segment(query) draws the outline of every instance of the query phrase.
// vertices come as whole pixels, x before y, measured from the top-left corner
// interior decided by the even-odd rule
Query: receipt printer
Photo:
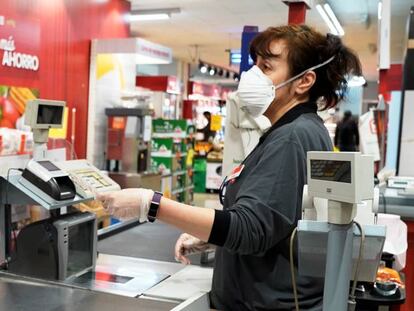
[[[67,173],[63,171],[55,165],[50,161],[37,161],[31,160],[23,172],[22,177],[41,190],[54,199],[59,201],[62,200],[69,200],[74,198],[76,194],[76,189],[74,184]]]

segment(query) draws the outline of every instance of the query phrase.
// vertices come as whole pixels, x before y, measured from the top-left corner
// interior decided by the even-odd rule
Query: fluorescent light
[[[174,13],[180,13],[182,9],[178,8],[163,8],[159,9],[135,9],[131,11],[129,20],[130,22],[139,21],[144,21],[165,20],[171,18],[171,14]]]
[[[381,20],[382,16],[382,3],[380,0],[378,3],[378,20]]]
[[[136,14],[132,15],[132,13],[129,18],[130,22],[141,21],[146,21],[161,20],[165,20],[170,18],[170,15],[166,13],[158,13],[156,14]]]
[[[333,23],[339,35],[339,36],[343,36],[345,34],[344,30],[340,24],[335,14],[332,10],[329,4],[327,2],[324,6],[325,10],[329,16]]]
[[[348,86],[349,87],[356,87],[365,85],[366,81],[364,77],[362,76],[352,76],[347,80]]]
[[[326,13],[320,4],[318,4],[317,3],[316,8],[321,16],[322,18],[325,22],[329,28],[331,33],[335,35],[337,35],[339,34],[334,25],[331,21]]]

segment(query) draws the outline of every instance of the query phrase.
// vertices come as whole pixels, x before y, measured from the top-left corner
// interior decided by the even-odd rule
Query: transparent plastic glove
[[[152,190],[140,188],[131,188],[118,191],[101,193],[97,194],[97,199],[101,201],[105,209],[112,215],[116,218],[121,220],[125,220],[133,218],[138,217],[140,222],[144,222],[148,220],[148,213],[152,198],[154,194]]]
[[[175,246],[175,259],[180,262],[184,264],[191,264],[190,260],[186,256],[193,254],[200,253],[209,250],[213,250],[214,246],[195,237],[184,232],[178,239]]]

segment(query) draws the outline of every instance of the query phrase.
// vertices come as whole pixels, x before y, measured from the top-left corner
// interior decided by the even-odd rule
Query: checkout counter
[[[61,125],[62,117],[56,117],[61,111],[62,103],[37,100],[28,103],[29,120],[33,129],[36,148],[33,159],[24,168],[0,177],[0,262],[2,269],[0,273],[0,310],[18,311],[25,310],[183,310],[200,311],[209,310],[208,293],[211,289],[212,269],[194,266],[184,266],[180,264],[97,252],[97,223],[95,214],[76,211],[72,206],[93,200],[96,192],[119,189],[118,184],[84,160],[53,162],[46,159],[43,147],[49,127]],[[351,181],[350,176],[362,171],[361,167],[369,168],[370,159],[356,154],[313,153],[308,155],[308,182],[311,196],[326,198],[332,205],[328,212],[328,221],[302,220],[298,227],[298,244],[305,243],[299,249],[299,267],[302,273],[321,273],[313,276],[325,276],[324,310],[331,310],[335,304],[337,310],[345,310],[348,299],[348,291],[354,256],[354,240],[359,240],[352,224],[358,202],[369,199],[373,196],[369,174],[358,176]],[[21,228],[17,237],[13,236],[15,231],[12,224],[11,206],[24,204],[40,205],[49,212],[49,217]],[[365,258],[367,268],[362,270],[371,272],[367,279],[371,280],[375,274],[385,238],[385,229],[378,226],[366,235],[370,245],[377,241],[373,256],[360,252],[358,261],[363,267]],[[334,208],[347,211],[331,215],[329,211]],[[319,250],[317,259],[325,264],[315,264],[315,250]],[[332,179],[332,171],[336,172],[338,176],[345,179]],[[315,247],[308,247],[313,240]],[[313,268],[327,266],[321,270]],[[346,245],[343,249],[336,245]],[[331,190],[326,193],[326,186]]]
[[[101,310],[112,310],[116,307],[120,310],[208,310],[208,292],[211,287],[212,269],[159,261],[97,253],[96,219],[91,213],[73,213],[58,215],[57,211],[67,204],[73,204],[87,199],[77,197],[48,206],[54,216],[49,219],[29,225],[21,231],[17,239],[17,254],[12,252],[10,242],[5,239],[0,240],[3,252],[1,254],[2,262],[7,262],[8,268],[0,272],[0,286],[2,294],[0,300],[0,310]],[[9,176],[9,182],[2,176],[1,181],[1,190],[8,189],[8,195],[2,192],[1,198],[8,197],[7,205],[2,199],[0,207],[2,232],[10,232],[6,225],[8,204],[38,204],[45,207],[45,194],[39,189],[28,189],[19,182],[21,174]],[[65,232],[65,227],[68,233],[66,240],[59,234]],[[68,245],[65,251],[62,245]]]
[[[0,310],[18,311],[25,310],[156,310],[209,310],[208,293],[211,287],[212,269],[159,261],[98,253],[97,219],[93,213],[77,211],[74,206],[86,202],[93,201],[95,192],[119,189],[117,183],[84,160],[53,162],[46,159],[43,145],[48,136],[45,132],[51,127],[60,125],[63,119],[55,115],[63,112],[64,102],[36,100],[28,103],[29,121],[35,130],[37,125],[38,133],[34,135],[36,152],[33,159],[23,168],[10,170],[6,176],[0,176]],[[42,220],[31,223],[21,228],[17,236],[12,221],[11,211],[13,205],[37,205],[46,210],[49,216]],[[30,118],[33,113],[36,117]]]

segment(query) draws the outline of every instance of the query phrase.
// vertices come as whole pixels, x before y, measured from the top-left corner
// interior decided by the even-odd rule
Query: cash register
[[[96,247],[97,243],[97,220],[94,213],[80,212],[71,206],[82,202],[94,199],[94,193],[100,191],[120,190],[118,185],[85,160],[54,162],[46,158],[48,134],[49,129],[62,127],[65,102],[45,100],[34,100],[27,103],[25,119],[25,124],[32,128],[35,146],[33,157],[28,163],[20,176],[16,175],[7,180],[8,201],[4,202],[0,199],[0,205],[3,209],[1,214],[5,219],[4,223],[0,221],[1,231],[6,237],[4,245],[5,249],[7,268],[12,273],[45,279],[58,280],[63,281],[94,269],[97,255]],[[49,211],[51,217],[30,224],[23,227],[15,239],[15,247],[11,247],[11,230],[10,204],[39,204]],[[61,212],[61,208],[65,208],[66,212]],[[93,176],[94,183],[90,184]]]

